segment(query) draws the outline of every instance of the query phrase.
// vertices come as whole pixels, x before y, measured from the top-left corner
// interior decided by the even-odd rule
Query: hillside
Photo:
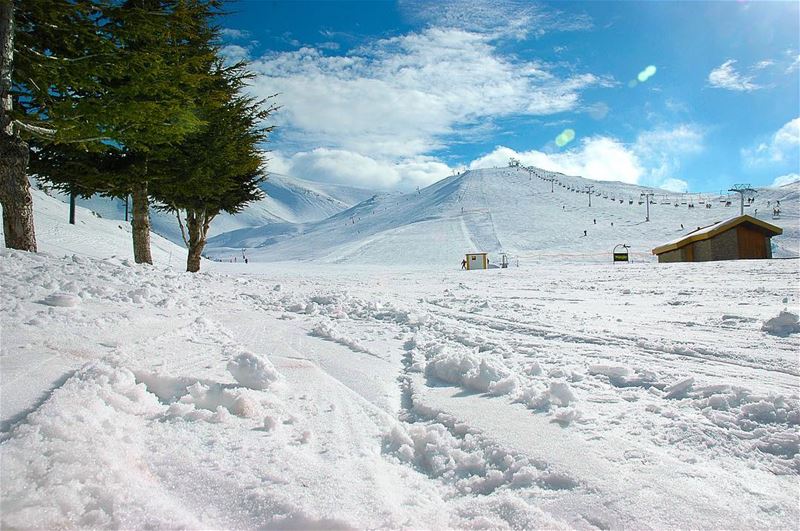
[[[319,221],[346,209],[372,196],[374,192],[354,187],[325,183],[319,183],[279,174],[272,174],[260,185],[266,197],[253,203],[236,215],[220,214],[211,225],[210,234],[213,235],[244,228],[275,224],[312,222]],[[96,196],[87,199],[78,198],[77,204],[97,213],[104,218],[118,220],[125,220],[125,204],[122,200]],[[151,211],[151,220],[153,231],[178,244],[183,245],[178,224],[174,215],[153,209]],[[51,191],[50,194],[64,202],[69,201],[66,195]]]
[[[506,252],[514,259],[549,259],[607,260],[612,248],[619,243],[629,244],[636,260],[652,260],[651,249],[682,234],[738,214],[738,197],[717,194],[678,194],[615,182],[600,182],[539,170],[529,172],[520,168],[496,168],[474,170],[442,180],[416,193],[378,195],[322,221],[297,224],[275,224],[229,232],[210,240],[208,254],[225,258],[233,249],[256,248],[249,255],[256,261],[310,260],[328,262],[352,262],[382,264],[457,264],[466,251],[485,251],[494,254]],[[800,253],[798,219],[800,184],[796,183],[776,189],[760,189],[753,204],[745,212],[784,227],[784,235],[775,239],[775,256],[796,256]],[[655,192],[650,208],[650,222],[645,222],[645,203],[639,196],[644,192]],[[781,203],[781,218],[772,220],[772,209],[778,199]],[[580,192],[589,184],[595,187],[590,208],[588,194]]]
[[[34,203],[34,216],[37,244],[39,251],[59,256],[76,254],[80,256],[103,259],[133,260],[131,224],[99,216],[89,209],[78,206],[76,212],[76,225],[68,224],[69,207],[65,202],[34,188],[31,191]],[[155,233],[151,233],[151,249],[154,262],[162,266],[170,265],[179,269],[185,268],[186,248],[170,241]],[[2,237],[2,226],[0,226],[0,237]]]

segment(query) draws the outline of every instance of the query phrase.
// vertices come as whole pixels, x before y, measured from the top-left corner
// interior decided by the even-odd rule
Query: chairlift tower
[[[645,198],[646,208],[646,222],[650,222],[649,211],[649,207],[651,198],[655,195],[651,190],[651,192],[641,193],[639,198],[643,197]]]
[[[735,184],[727,191],[741,194],[740,195],[740,215],[744,215],[744,202],[745,194],[749,195],[757,193],[755,189],[751,188],[749,184]]]
[[[587,185],[585,188],[585,192],[587,193],[588,197],[588,206],[591,207],[591,200],[592,194],[594,187],[594,185]]]

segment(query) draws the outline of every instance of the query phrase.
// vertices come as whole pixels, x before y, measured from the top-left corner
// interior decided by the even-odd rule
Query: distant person
[[[614,225],[613,220],[611,223],[612,228]]]
[[[245,257],[244,260],[245,264],[249,263],[248,262],[248,258]]]
[[[596,224],[596,219],[593,219],[593,224],[597,225]]]
[[[584,233],[583,235],[584,237],[587,236],[587,230],[584,230],[583,233]]]
[[[461,266],[462,269],[466,269],[466,259],[462,259]]]
[[[682,223],[680,226],[681,230],[685,229],[684,228],[684,226]]]

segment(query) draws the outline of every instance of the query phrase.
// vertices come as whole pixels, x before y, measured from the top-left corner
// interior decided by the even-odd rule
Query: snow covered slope
[[[240,213],[235,215],[222,214],[215,219],[211,226],[210,235],[219,234],[233,230],[279,223],[299,223],[319,221],[346,209],[372,196],[374,192],[359,188],[333,184],[312,182],[284,175],[271,173],[261,185],[266,197],[259,201],[253,203]],[[77,204],[99,214],[104,218],[124,221],[125,213],[125,204],[123,200],[94,196],[88,199],[78,199]],[[153,231],[174,242],[182,245],[182,240],[178,224],[174,216],[152,208],[151,213],[151,220]],[[65,203],[69,198],[63,194],[51,193]]]
[[[651,249],[682,234],[738,214],[738,199],[717,194],[675,194],[658,190],[650,207],[650,222],[645,222],[645,205],[639,194],[653,190],[617,182],[599,182],[537,170],[534,174],[519,168],[495,168],[469,171],[440,181],[414,194],[381,194],[322,221],[297,225],[275,225],[230,232],[209,241],[209,254],[225,257],[234,248],[257,247],[250,255],[254,260],[271,261],[300,259],[330,262],[352,262],[382,264],[458,264],[466,251],[484,251],[494,254],[504,252],[521,259],[608,260],[613,247],[620,243],[629,244],[636,259],[653,260]],[[777,189],[761,189],[745,212],[784,227],[784,235],[774,239],[776,256],[797,256],[800,252],[800,182]],[[781,201],[781,218],[772,220],[772,206]],[[593,184],[592,207],[588,206],[589,195],[578,191]],[[560,182],[551,188],[550,177]]]
[[[97,258],[116,258],[120,260],[133,260],[133,251],[130,224],[117,220],[101,218],[88,209],[79,206],[76,211],[76,225],[68,224],[69,206],[60,200],[33,188],[34,213],[37,244],[39,250],[58,256],[76,254],[81,256]],[[156,234],[151,234],[151,251],[155,263],[177,267],[185,267],[186,249],[183,245],[178,245]],[[0,237],[2,237],[2,226],[0,226]]]
[[[120,528],[262,529],[487,528],[535,529],[796,528],[800,464],[799,276],[796,260],[750,260],[694,264],[521,262],[520,267],[474,272],[417,263],[378,266],[305,263],[207,263],[198,275],[167,267],[164,259],[173,245],[160,239],[155,267],[103,256],[130,256],[130,237],[120,224],[79,212],[79,225],[67,226],[65,204],[35,193],[41,254],[0,250],[0,527],[5,529]],[[398,202],[402,196],[383,195],[374,204]]]

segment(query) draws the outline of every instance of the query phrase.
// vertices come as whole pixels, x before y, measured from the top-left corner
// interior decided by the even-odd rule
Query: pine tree
[[[108,116],[102,127],[113,140],[104,167],[114,169],[114,188],[102,190],[108,195],[120,197],[130,193],[133,201],[132,233],[135,262],[140,263],[153,263],[150,250],[149,189],[163,176],[152,171],[151,166],[162,153],[204,124],[198,114],[198,104],[208,77],[207,66],[214,51],[202,48],[211,29],[210,20],[220,5],[216,0],[129,0],[108,10],[109,32],[124,58],[123,69],[117,70],[111,78],[104,81],[107,93],[103,100]],[[96,188],[103,189],[100,182]]]
[[[273,128],[262,124],[276,109],[241,93],[245,81],[251,77],[242,62],[226,68],[218,61],[211,67],[217,85],[209,93],[201,108],[201,115],[206,123],[197,133],[190,135],[171,153],[159,170],[173,178],[162,181],[154,193],[164,209],[173,212],[177,217],[188,252],[187,271],[197,273],[211,222],[221,212],[234,214],[240,211],[250,202],[264,196],[258,184],[263,180],[263,160],[258,146]]]
[[[29,152],[28,140],[38,138],[45,142],[98,143],[97,131],[91,124],[89,109],[93,102],[92,94],[98,90],[97,74],[108,66],[107,54],[110,50],[97,25],[102,15],[97,2],[90,0],[0,0],[0,201],[2,205],[5,242],[7,247],[36,252],[36,242],[33,218],[33,206],[27,175]]]

